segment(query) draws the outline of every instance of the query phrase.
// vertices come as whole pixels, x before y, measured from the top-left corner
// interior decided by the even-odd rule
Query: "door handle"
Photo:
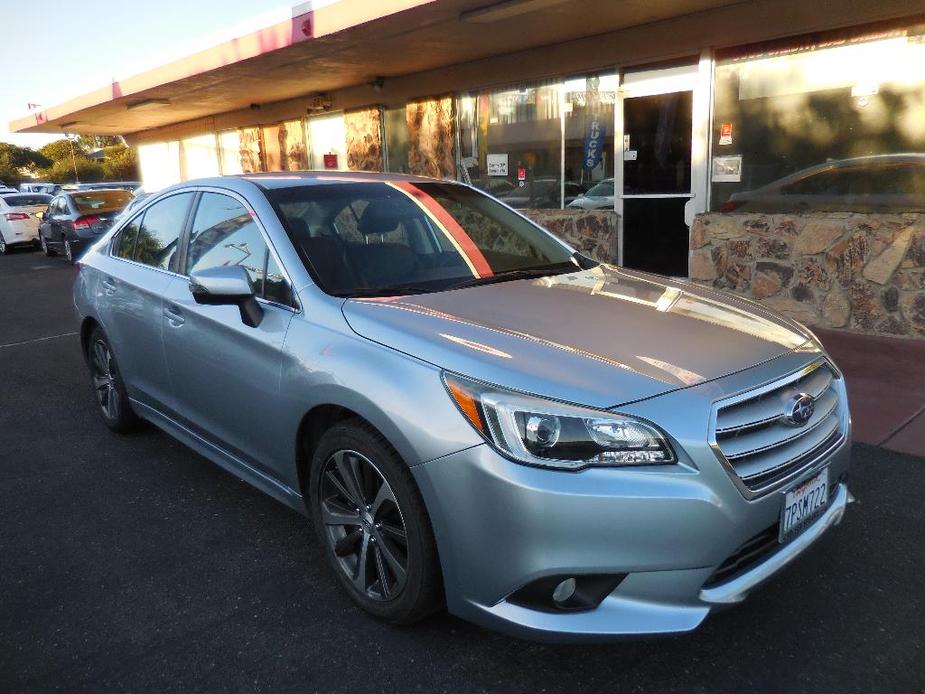
[[[105,293],[111,297],[117,290],[117,286],[113,280],[108,277],[102,281],[102,285]]]
[[[173,305],[169,305],[164,310],[164,314],[170,324],[174,327],[178,327],[182,326],[185,320],[179,308]]]

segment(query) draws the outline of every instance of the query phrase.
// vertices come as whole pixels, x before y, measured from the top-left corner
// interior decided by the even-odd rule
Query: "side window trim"
[[[144,220],[144,211],[132,219],[138,219],[138,220],[130,254],[124,259],[134,262],[134,257],[137,246],[138,238],[140,234],[140,230]],[[127,226],[125,225],[119,235],[121,235]]]
[[[290,303],[281,303],[261,297],[256,297],[258,301],[287,309],[296,313],[301,313],[302,309],[296,297],[293,283],[289,271],[283,263],[277,250],[258,215],[257,215],[248,201],[236,191],[229,189],[207,186],[192,189],[199,194],[195,202],[197,209],[203,193],[213,193],[228,196],[240,203],[248,212],[253,220],[267,247],[266,262],[271,254],[283,275],[289,290]],[[187,241],[184,247],[184,262],[183,269],[185,273],[185,255],[195,215],[191,215],[188,220],[187,231]],[[182,277],[188,277],[184,273]]]
[[[204,193],[199,189],[193,189],[194,196],[189,206],[178,242],[180,244],[177,270],[176,274],[183,278],[188,278],[187,267],[187,255],[190,243],[193,224],[201,201]]]

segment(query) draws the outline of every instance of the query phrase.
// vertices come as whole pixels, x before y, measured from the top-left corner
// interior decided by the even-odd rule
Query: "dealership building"
[[[810,325],[925,339],[925,5],[907,0],[442,0],[331,0],[295,7],[289,18],[15,121],[13,131],[119,134],[138,147],[144,185],[152,190],[184,179],[222,174],[311,169],[403,172],[463,181],[491,192],[599,260],[693,280],[748,297]]]

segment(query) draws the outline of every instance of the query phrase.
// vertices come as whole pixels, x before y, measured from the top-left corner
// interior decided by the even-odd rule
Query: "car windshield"
[[[50,195],[42,194],[23,194],[21,195],[15,195],[5,196],[3,199],[6,204],[11,207],[22,207],[48,205],[52,198]]]
[[[266,192],[308,268],[324,291],[337,296],[384,296],[408,293],[423,293],[521,278],[560,274],[581,269],[582,261],[567,247],[494,199],[466,186],[451,183],[394,181],[387,182],[326,184],[273,189]]]
[[[614,195],[614,185],[613,181],[603,181],[589,189],[586,195],[590,197],[608,197]]]
[[[106,191],[89,191],[72,194],[72,198],[77,206],[78,210],[82,213],[87,212],[98,212],[121,209],[132,199],[131,193],[119,190],[108,190]]]

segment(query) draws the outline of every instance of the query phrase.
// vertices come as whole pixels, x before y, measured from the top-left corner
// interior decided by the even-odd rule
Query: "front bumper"
[[[715,571],[747,541],[776,525],[781,514],[783,490],[746,500],[704,439],[707,414],[692,416],[695,393],[671,394],[676,410],[687,414],[669,431],[679,453],[679,465],[645,468],[588,469],[578,473],[527,467],[507,460],[485,444],[411,468],[430,512],[443,568],[448,608],[454,614],[487,627],[521,637],[553,641],[587,641],[639,635],[684,632],[695,629],[714,608],[741,601],[752,590],[786,566],[843,517],[849,496],[845,481],[850,455],[850,425],[840,446],[786,488],[794,486],[827,465],[831,481],[829,505],[823,515],[789,543],[776,546],[722,583],[709,582]],[[596,608],[582,611],[536,609],[510,599],[515,592],[543,577],[627,574]],[[636,413],[658,422],[652,403],[634,408]]]

